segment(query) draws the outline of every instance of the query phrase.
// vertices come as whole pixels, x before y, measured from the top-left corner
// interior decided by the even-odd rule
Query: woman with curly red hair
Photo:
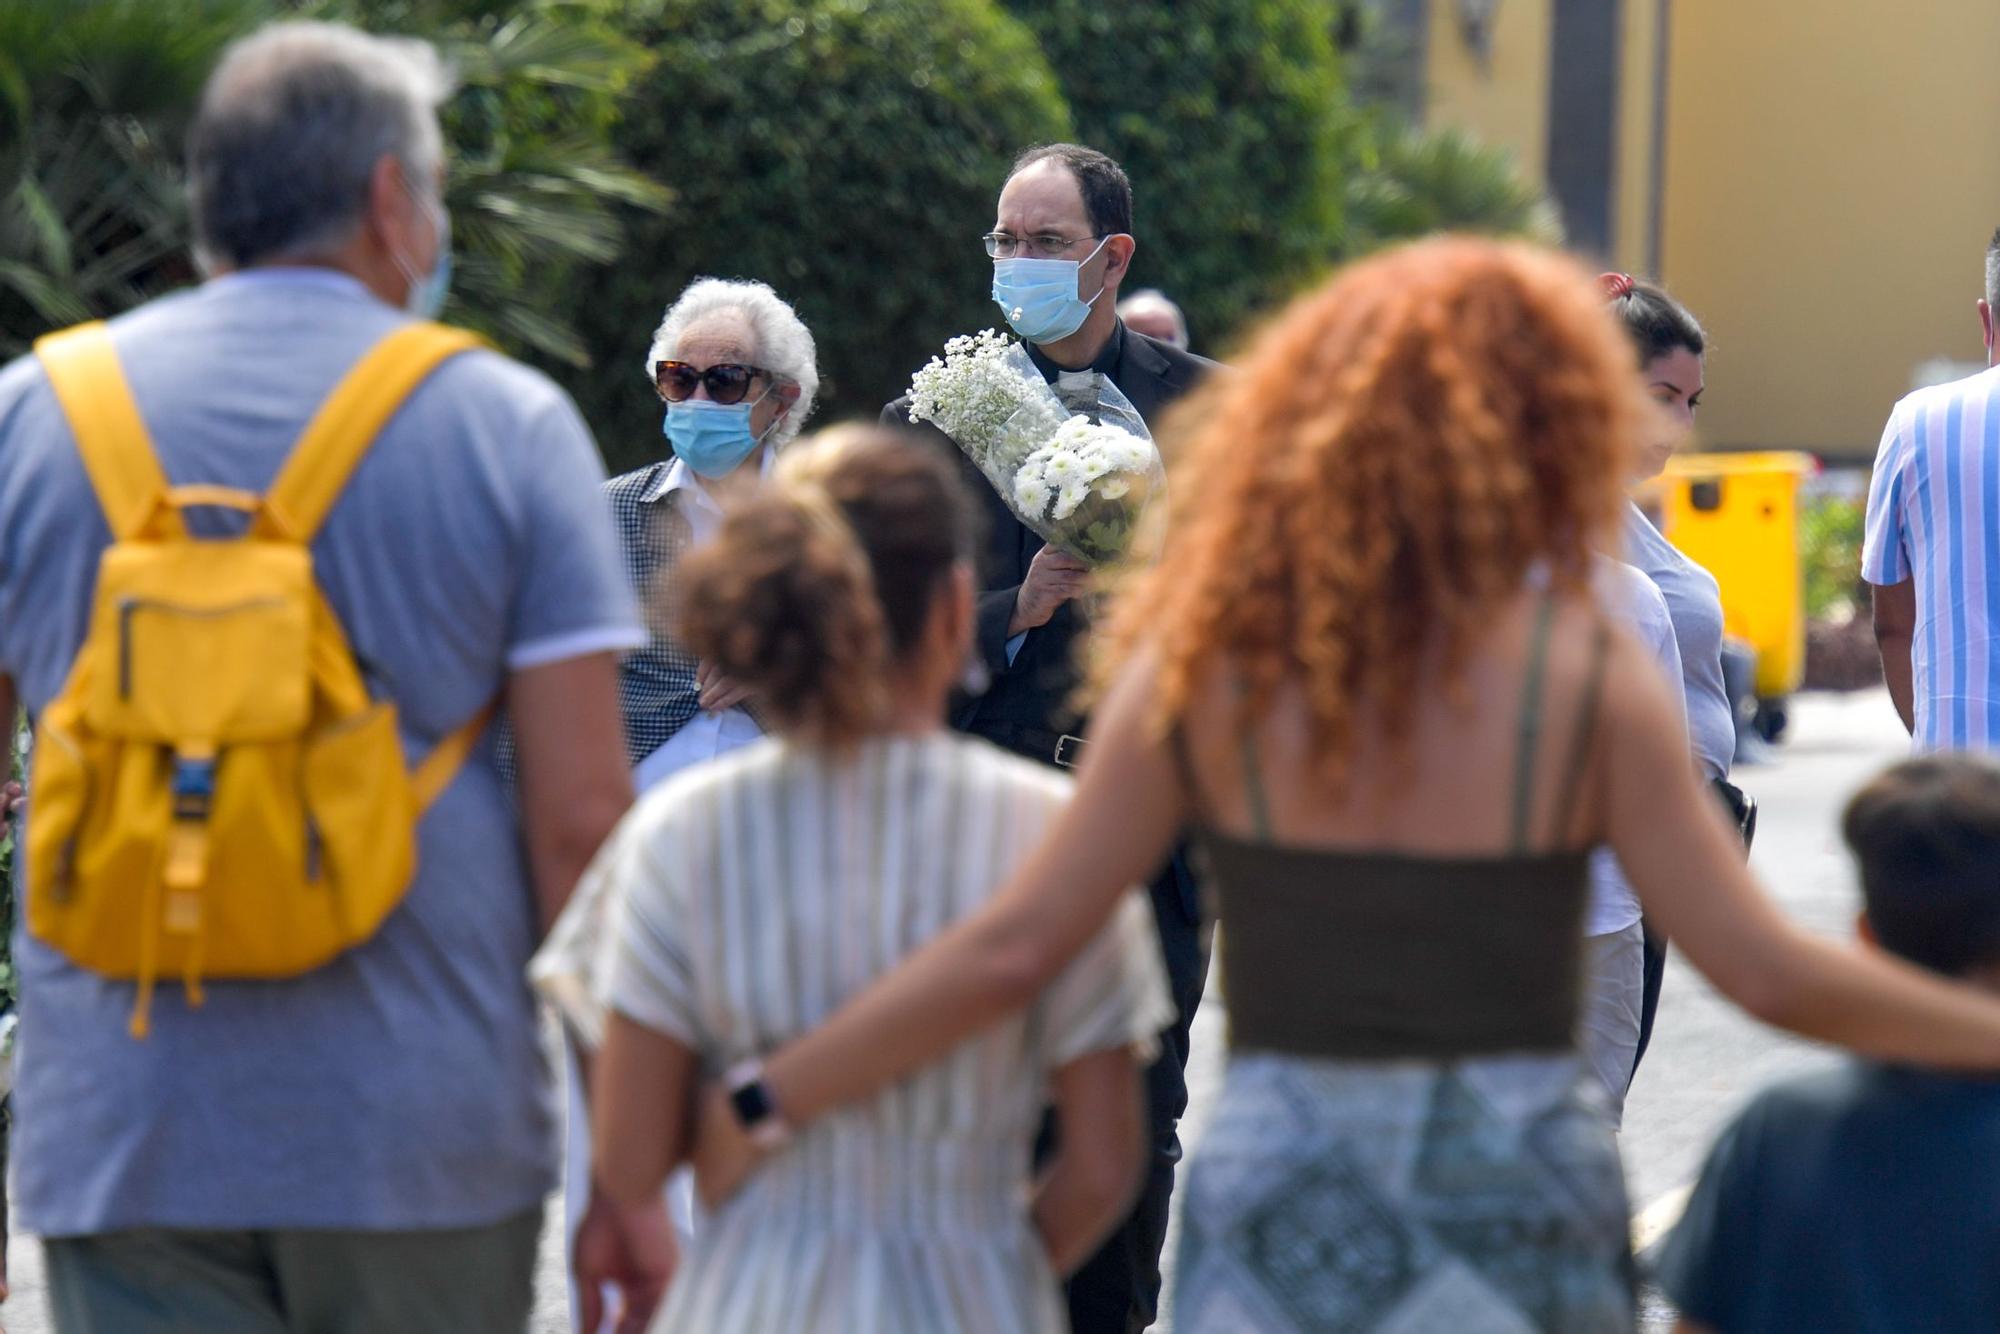
[[[1633,1318],[1624,1193],[1614,1144],[1573,1048],[1588,850],[1609,844],[1655,916],[1722,991],[1767,1021],[1876,1054],[1946,1067],[2000,1069],[2000,1003],[1899,963],[1832,944],[1793,927],[1759,891],[1721,814],[1698,784],[1666,683],[1591,596],[1592,559],[1617,522],[1644,417],[1632,353],[1590,279],[1566,259],[1520,246],[1445,238],[1372,258],[1294,304],[1197,408],[1174,483],[1173,542],[1121,596],[1079,792],[1049,837],[987,906],[709,1101],[703,1159],[714,1191],[754,1163],[746,1121],[764,1138],[884,1086],[1031,998],[1190,824],[1207,852],[1219,915],[1233,1052],[1217,1111],[1189,1175],[1175,1307],[1180,1330],[1442,1328],[1631,1329]]]

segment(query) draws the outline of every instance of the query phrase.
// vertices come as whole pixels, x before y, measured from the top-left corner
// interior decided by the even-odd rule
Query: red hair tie
[[[1617,300],[1629,296],[1633,291],[1636,284],[1630,275],[1622,273],[1605,273],[1600,276],[1599,281],[1610,299]]]

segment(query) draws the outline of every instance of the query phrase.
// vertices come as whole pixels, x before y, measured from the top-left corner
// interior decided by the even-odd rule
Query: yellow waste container
[[[1810,454],[1791,452],[1682,455],[1672,460],[1657,486],[1663,531],[1676,548],[1714,575],[1719,583],[1727,633],[1749,643],[1757,654],[1756,691],[1761,709],[1778,706],[1803,680],[1805,649],[1803,578],[1798,535],[1798,491],[1802,481],[1818,472],[1819,464]]]

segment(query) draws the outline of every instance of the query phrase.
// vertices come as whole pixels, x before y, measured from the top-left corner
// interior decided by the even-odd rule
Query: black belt
[[[1065,768],[1074,768],[1079,764],[1085,740],[1081,735],[1006,723],[993,723],[974,727],[975,732],[1016,753],[1043,763]]]
[[[1723,803],[1727,812],[1736,826],[1747,851],[1754,841],[1757,826],[1758,808],[1756,800],[1725,779],[1712,779],[1713,788]]]

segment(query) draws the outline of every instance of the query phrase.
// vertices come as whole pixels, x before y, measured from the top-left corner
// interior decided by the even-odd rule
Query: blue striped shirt
[[[2000,372],[1992,369],[1962,380],[1917,391],[1896,404],[1881,440],[1868,503],[1862,574],[1872,584],[1886,586],[1913,580],[1916,615],[1911,652],[1914,688],[1915,742],[1919,751],[2000,748],[2000,654],[1996,654],[1996,626],[2000,623]]]

